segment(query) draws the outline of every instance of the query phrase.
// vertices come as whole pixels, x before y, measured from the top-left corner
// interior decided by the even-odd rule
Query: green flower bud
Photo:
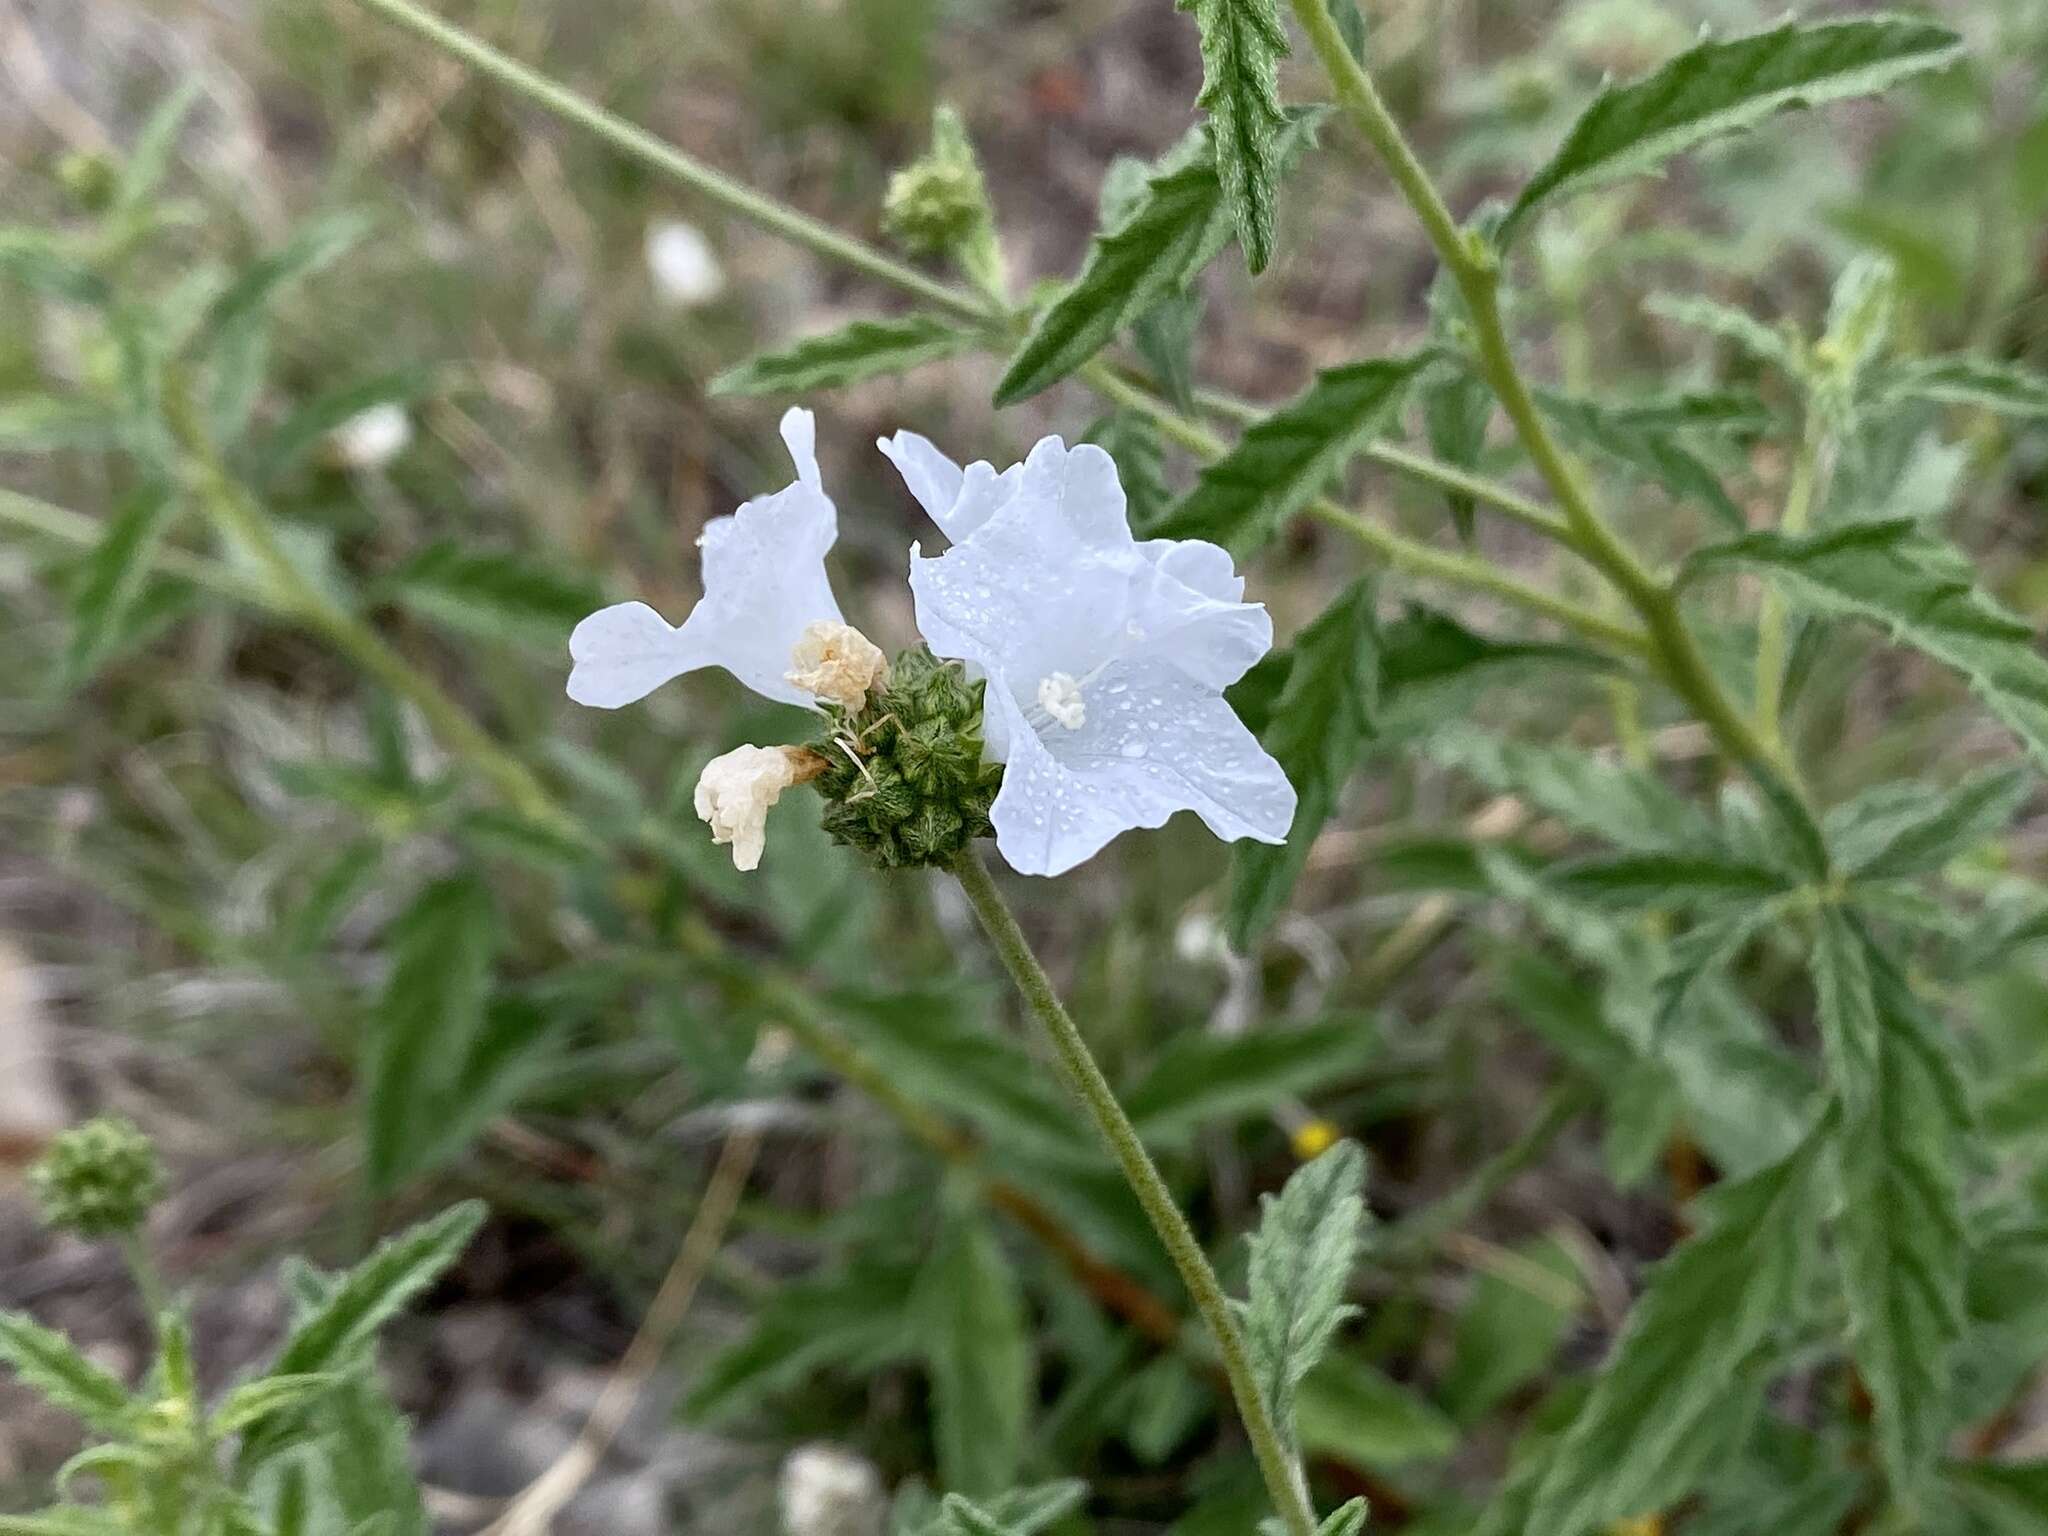
[[[893,175],[885,195],[884,224],[891,237],[915,255],[952,257],[975,282],[992,293],[1001,290],[1003,273],[985,181],[960,117],[949,107],[941,106],[934,112],[932,146],[924,156]]]
[[[831,710],[836,728],[810,747],[829,763],[813,782],[827,802],[822,824],[836,842],[859,849],[884,868],[949,864],[974,838],[992,835],[988,812],[1001,782],[1001,766],[985,762],[982,729],[983,683],[968,683],[959,664],[940,661],[921,648],[895,658],[886,683],[872,691],[859,711]]]
[[[102,213],[111,207],[119,193],[121,174],[119,166],[109,155],[95,151],[79,150],[65,154],[57,165],[57,181],[81,210],[90,213]]]
[[[94,1239],[137,1232],[164,1188],[164,1177],[152,1143],[131,1121],[117,1117],[100,1117],[60,1134],[29,1172],[30,1186],[47,1225]]]

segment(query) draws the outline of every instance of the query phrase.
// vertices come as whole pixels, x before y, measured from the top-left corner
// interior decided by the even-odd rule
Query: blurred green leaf
[[[1681,571],[1686,582],[1730,567],[1753,568],[1780,582],[1795,601],[1825,616],[1863,618],[1964,674],[1986,706],[2024,741],[2039,761],[2048,764],[2048,663],[2036,646],[2032,628],[1975,585],[1975,571],[1966,555],[1910,522],[1896,521],[1855,526],[1805,538],[1763,531],[1694,552]]]
[[[1718,1186],[1695,1202],[1702,1229],[1657,1266],[1632,1308],[1588,1399],[1547,1463],[1528,1519],[1529,1536],[1571,1536],[1641,1511],[1663,1507],[1689,1491],[1717,1437],[1702,1430],[1731,1401],[1733,1384],[1771,1368],[1766,1345],[1792,1314],[1801,1292],[1816,1228],[1815,1143],[1782,1162],[1735,1183]]]
[[[987,344],[982,330],[927,314],[894,318],[855,320],[832,332],[805,338],[780,351],[764,353],[713,377],[708,390],[714,396],[748,396],[838,388],[875,377],[899,374],[927,363],[971,353]]]
[[[427,546],[385,577],[376,590],[379,595],[439,625],[484,639],[562,648],[573,626],[601,603],[602,596],[592,584],[564,575],[539,560],[513,551],[472,549],[450,539]]]
[[[1356,1014],[1306,1026],[1258,1028],[1234,1036],[1188,1031],[1172,1038],[1147,1072],[1124,1095],[1125,1110],[1147,1141],[1178,1140],[1202,1126],[1269,1112],[1284,1099],[1313,1092],[1357,1071],[1378,1047],[1378,1031],[1370,1017]]]
[[[1446,1410],[1460,1423],[1470,1424],[1544,1372],[1571,1330],[1584,1299],[1578,1267],[1570,1251],[1556,1239],[1547,1236],[1499,1253],[1497,1261],[1480,1271],[1457,1320],[1451,1361],[1439,1390]]]
[[[1824,823],[1825,838],[1843,872],[1856,879],[1879,880],[1929,873],[1996,837],[2010,825],[2033,786],[2032,775],[2017,767],[1994,767],[1973,775],[1949,790],[1912,780],[1874,786],[1829,811]]]
[[[1634,84],[1607,86],[1581,114],[1557,152],[1523,187],[1500,232],[1503,246],[1532,210],[1550,198],[1654,172],[1667,160],[1717,138],[1753,127],[1784,110],[1877,92],[1902,79],[1952,62],[1962,52],[1962,40],[1946,28],[1915,18],[1874,16],[1804,25],[1788,22],[1767,32],[1721,41],[1702,41]]]
[[[1880,387],[1905,397],[1978,407],[2021,418],[2048,418],[2048,376],[2017,364],[1964,355],[1925,359],[1904,364],[1884,375]]]
[[[1713,468],[1679,440],[1671,426],[1657,416],[1616,409],[1603,403],[1539,390],[1537,400],[1544,414],[1570,439],[1647,478],[1682,503],[1696,505],[1714,514],[1727,527],[1740,530],[1746,521]]]
[[[95,548],[84,558],[76,585],[68,594],[72,631],[64,662],[64,677],[74,687],[88,678],[119,641],[125,623],[151,574],[155,551],[183,505],[173,488],[160,481],[146,481],[129,494],[118,507]]]
[[[1301,1447],[1310,1454],[1331,1456],[1349,1464],[1374,1469],[1389,1469],[1420,1461],[1437,1461],[1451,1454],[1458,1442],[1457,1428],[1449,1418],[1425,1399],[1350,1353],[1337,1352],[1326,1355],[1299,1385],[1297,1414]]]
[[[103,1434],[120,1437],[130,1429],[134,1408],[126,1386],[91,1361],[62,1334],[45,1327],[21,1312],[0,1312],[0,1361],[12,1367],[19,1379],[53,1405]]]
[[[1346,464],[1383,432],[1418,373],[1433,360],[1428,353],[1401,358],[1375,359],[1321,371],[1302,395],[1251,425],[1231,451],[1202,469],[1196,485],[1164,518],[1158,531],[1165,537],[1209,539],[1243,555],[1261,547],[1325,488]]]
[[[946,1486],[978,1498],[1005,1491],[1015,1479],[1023,1459],[1030,1406],[1035,1399],[1033,1345],[1027,1329],[1024,1300],[1013,1268],[984,1221],[974,1214],[954,1213],[947,1218],[932,1256],[918,1280],[915,1307],[933,1389],[932,1418],[939,1470]]]

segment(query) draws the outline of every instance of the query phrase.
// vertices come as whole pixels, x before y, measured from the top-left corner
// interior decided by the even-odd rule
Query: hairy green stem
[[[1458,225],[1366,71],[1347,49],[1323,0],[1292,0],[1292,7],[1331,82],[1340,106],[1382,159],[1459,288],[1471,320],[1480,368],[1576,537],[1580,553],[1598,567],[1643,621],[1663,677],[1707,726],[1726,755],[1749,769],[1797,783],[1789,763],[1729,698],[1682,619],[1675,596],[1641,562],[1598,513],[1574,469],[1548,430],[1513,356],[1498,304],[1499,271],[1491,253]]]
[[[1320,496],[1308,505],[1307,514],[1357,539],[1398,569],[1465,588],[1487,592],[1518,607],[1554,619],[1580,635],[1628,655],[1642,656],[1649,650],[1643,634],[1519,578],[1486,561],[1408,538]],[[1171,439],[1200,456],[1213,459],[1222,455],[1228,446],[1208,429],[1186,419],[1097,359],[1080,369],[1081,379],[1116,404],[1147,414]]]
[[[515,811],[537,823],[567,831],[571,826],[532,772],[496,742],[463,707],[355,615],[343,608],[304,575],[276,536],[266,516],[220,459],[183,378],[167,371],[163,389],[165,418],[184,456],[190,492],[224,539],[242,549],[257,564],[278,611],[312,629],[379,683],[418,708],[439,741],[475,768]]]
[[[1317,1524],[1298,1461],[1286,1448],[1253,1375],[1248,1350],[1217,1276],[1188,1223],[981,859],[971,849],[953,865],[954,873],[1023,1000],[1046,1033],[1070,1087],[1082,1101],[1169,1254],[1216,1343],[1239,1412],[1270,1495],[1291,1536],[1314,1536]]]
[[[1765,583],[1758,618],[1754,711],[1759,729],[1767,739],[1782,750],[1782,707],[1789,636],[1788,614],[1781,589],[1774,583]],[[1823,413],[1809,405],[1779,525],[1780,532],[1795,536],[1806,532],[1817,490],[1825,444]]]
[[[992,319],[987,302],[940,282],[709,167],[656,136],[584,98],[409,0],[359,0],[360,4],[406,28],[526,98],[657,169],[723,207],[794,242],[956,314],[979,320]]]

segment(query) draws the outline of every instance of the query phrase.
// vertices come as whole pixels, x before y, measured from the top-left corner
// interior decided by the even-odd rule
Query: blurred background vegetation
[[[70,615],[93,570],[78,529],[0,520],[0,1147],[19,1166],[56,1126],[108,1105],[152,1129],[177,1174],[156,1235],[222,1372],[276,1336],[271,1270],[287,1248],[347,1258],[377,1229],[466,1193],[491,1202],[486,1233],[397,1338],[393,1367],[438,1516],[469,1530],[562,1453],[646,1309],[730,1135],[761,1142],[732,1230],[654,1390],[558,1529],[621,1532],[773,1530],[777,1468],[804,1442],[840,1445],[850,1533],[875,1488],[1085,1472],[1105,1531],[1246,1532],[1259,1494],[1208,1382],[1104,1296],[1122,1284],[1175,1302],[1173,1276],[1016,1030],[949,887],[864,874],[786,807],[758,879],[738,880],[685,811],[697,768],[730,742],[793,739],[801,724],[702,674],[615,718],[563,699],[568,627],[608,596],[686,610],[702,523],[784,479],[773,401],[710,399],[707,380],[757,350],[890,303],[858,280],[708,209],[340,0],[0,0],[0,489],[112,519],[139,489],[121,466],[132,356],[216,326],[206,420],[294,552],[600,825],[674,824],[660,851],[597,866],[493,817],[412,712],[304,632],[246,609],[190,523],[162,528],[165,571],[83,650]],[[1227,1265],[1258,1197],[1333,1128],[1369,1147],[1378,1229],[1358,1323],[1304,1411],[1319,1480],[1374,1496],[1377,1525],[1466,1530],[1535,1408],[1598,1355],[1701,1184],[1779,1153],[1805,1091],[1807,984],[1766,946],[1696,1062],[1616,1059],[1601,1014],[1616,1002],[1581,947],[1449,872],[1486,840],[1567,837],[1443,752],[1383,753],[1359,776],[1270,943],[1241,959],[1218,937],[1220,850],[1188,817],[1017,896],[1071,1003]],[[1946,0],[1968,61],[1889,98],[1787,123],[1547,218],[1514,298],[1537,370],[1576,393],[1611,396],[1744,375],[1744,357],[1658,317],[1652,295],[1696,292],[1813,330],[1836,272],[1858,252],[1896,263],[1907,350],[1972,349],[2048,367],[2048,11],[2035,0]],[[936,102],[959,107],[982,154],[1012,270],[1024,283],[1067,273],[1083,251],[1111,160],[1159,153],[1187,128],[1200,75],[1193,27],[1168,5],[1028,0],[444,0],[443,13],[705,159],[843,229],[877,240],[887,175],[922,149]],[[1462,213],[1541,159],[1602,75],[1639,72],[1694,38],[1776,18],[1750,0],[1378,0],[1366,26],[1373,64]],[[1192,356],[1204,382],[1261,402],[1285,398],[1318,366],[1410,345],[1425,327],[1432,259],[1404,206],[1342,133],[1291,182],[1273,270],[1214,264]],[[911,633],[900,553],[922,520],[871,441],[907,424],[962,458],[1016,459],[1041,432],[1087,435],[1102,410],[1074,384],[999,416],[985,404],[999,364],[972,357],[815,400],[847,609],[892,646]],[[2048,617],[2048,427],[1928,409],[1857,471],[1899,515],[1941,514],[2019,612]],[[1846,647],[1813,656],[1798,722],[1827,800],[1883,778],[1955,772],[2009,754],[2009,740],[1927,665]],[[12,1205],[0,1219],[0,1292],[131,1362],[143,1327],[107,1254],[41,1237]],[[811,1051],[760,1051],[790,982],[905,1095],[957,1114],[991,1150],[940,1154]],[[1984,1448],[2048,1456],[2041,1281],[2030,1269],[1985,1382]],[[2018,1080],[2048,1080],[2048,990],[2035,949],[1972,985],[1974,1046]],[[1549,674],[1476,692],[1466,707],[1494,730],[1607,739],[1607,690]],[[1298,529],[1251,573],[1285,637],[1361,571],[1356,548]],[[72,1432],[0,1382],[0,1491],[31,1501]],[[132,326],[106,326],[50,247],[111,239]],[[1447,538],[1439,495],[1365,473],[1352,489],[1371,517]],[[2034,812],[1958,878],[2042,877],[2048,817]],[[1676,545],[1692,515],[1640,480],[1617,516],[1649,548]],[[1768,503],[1785,475],[1774,448],[1712,445],[1738,501]],[[1022,1223],[991,1216],[957,1166],[975,1156],[1045,1201]],[[1028,1422],[975,1421],[962,1384],[1016,1375]],[[1674,776],[1710,784],[1705,744],[1652,718],[1648,737]],[[1765,1530],[1732,1483],[1693,1525]],[[1552,556],[1493,526],[1481,546],[1508,565]],[[1519,621],[1465,598],[1459,616],[1496,635]],[[1079,1268],[1034,1218],[1114,1268]],[[972,1294],[964,1319],[917,1298]]]

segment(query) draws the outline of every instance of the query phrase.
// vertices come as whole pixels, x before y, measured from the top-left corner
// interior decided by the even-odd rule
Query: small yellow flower
[[[1310,1162],[1325,1152],[1341,1138],[1341,1131],[1329,1121],[1313,1117],[1297,1127],[1292,1136],[1292,1148],[1299,1161]]]
[[[1608,1529],[1608,1536],[1663,1536],[1663,1523],[1659,1514],[1651,1513],[1616,1521]]]

